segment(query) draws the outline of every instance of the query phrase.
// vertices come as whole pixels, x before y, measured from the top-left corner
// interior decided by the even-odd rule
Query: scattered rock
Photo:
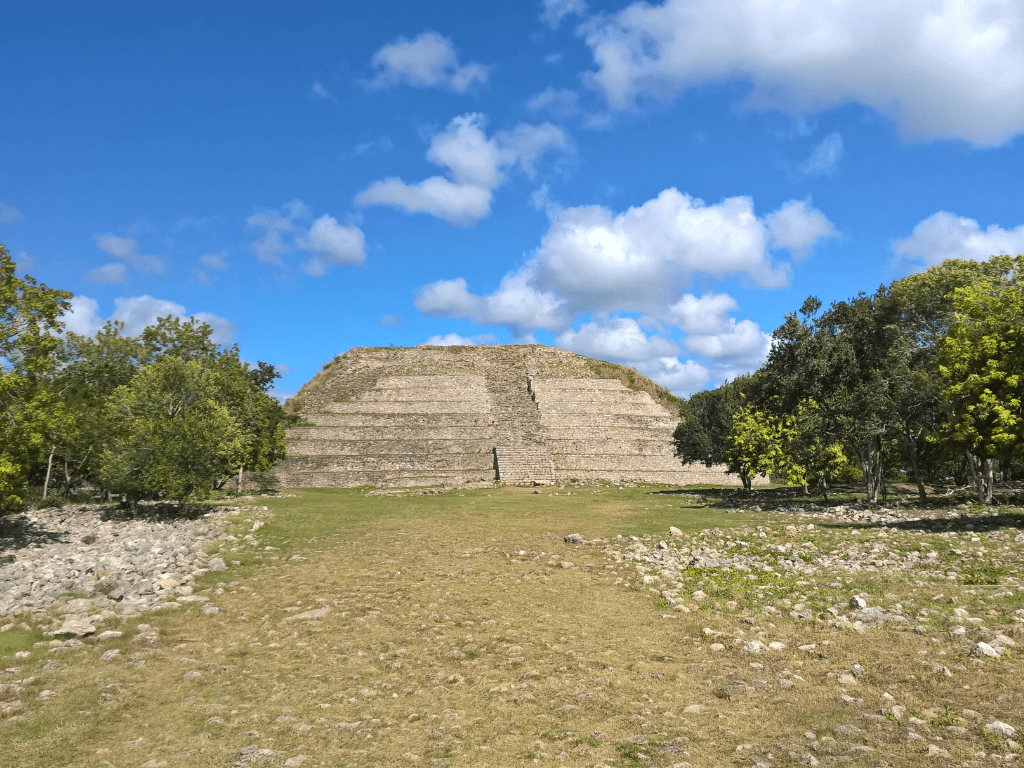
[[[1017,732],[1014,727],[1002,721],[994,720],[994,721],[984,726],[984,730],[1004,738],[1011,738],[1015,736]]]
[[[978,642],[972,650],[972,654],[978,657],[986,657],[995,658],[1000,656],[1000,654],[997,650],[987,643],[983,642]]]
[[[583,535],[578,533],[573,533],[565,536],[564,541],[565,543],[577,545],[585,542]]]

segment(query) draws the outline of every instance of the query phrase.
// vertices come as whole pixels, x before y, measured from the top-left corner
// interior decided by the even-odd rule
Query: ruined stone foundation
[[[298,414],[311,425],[289,429],[288,458],[277,467],[283,485],[291,487],[473,487],[501,482],[512,484],[548,484],[565,481],[640,481],[679,484],[712,483],[738,484],[738,478],[700,465],[683,466],[673,455],[672,434],[678,423],[677,414],[645,392],[627,388],[620,379],[599,378],[595,371],[621,370],[563,350],[535,345],[487,347],[354,348],[338,358],[296,397]],[[646,387],[667,400],[650,381],[644,380]]]

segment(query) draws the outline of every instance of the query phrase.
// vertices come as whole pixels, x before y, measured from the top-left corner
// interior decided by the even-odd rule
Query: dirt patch
[[[5,662],[0,699],[21,701],[0,726],[6,746],[0,765],[246,765],[273,764],[314,766],[467,765],[691,766],[824,764],[921,765],[945,761],[982,765],[1018,752],[1015,734],[989,726],[995,721],[1021,728],[1022,669],[1012,644],[996,657],[972,655],[982,630],[1019,639],[1021,599],[1016,575],[1002,573],[996,585],[968,585],[939,569],[851,572],[818,566],[821,573],[779,572],[777,580],[724,565],[675,567],[677,588],[661,578],[666,564],[651,555],[676,525],[675,551],[698,545],[725,555],[729,541],[758,542],[764,562],[811,539],[819,550],[840,551],[851,528],[807,532],[807,518],[710,511],[688,496],[658,496],[639,488],[530,493],[516,488],[407,499],[367,498],[354,491],[301,491],[301,498],[268,502],[276,517],[259,531],[259,548],[247,552],[255,567],[208,575],[196,591],[221,611],[208,616],[197,603],[175,614],[123,623],[124,637],[102,647],[121,651],[111,662],[98,662],[99,646]],[[908,618],[850,629],[828,611],[860,594],[873,607]],[[1003,535],[954,543],[1011,557],[1023,545]],[[922,531],[919,541],[955,560],[949,537]],[[962,609],[968,638],[950,633],[955,609]],[[657,565],[623,557],[641,545]],[[569,533],[581,533],[582,545],[563,541]]]

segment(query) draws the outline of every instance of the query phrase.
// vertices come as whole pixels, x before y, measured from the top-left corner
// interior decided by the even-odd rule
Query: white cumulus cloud
[[[775,245],[789,249],[796,257],[806,257],[815,243],[820,239],[835,237],[837,233],[832,223],[818,210],[805,201],[788,201],[778,211],[768,214],[765,218]]]
[[[516,337],[525,337],[533,330],[539,328],[551,331],[563,330],[574,316],[567,309],[564,301],[551,292],[542,292],[527,284],[525,274],[507,275],[494,293],[488,296],[476,296],[469,293],[466,281],[462,278],[434,282],[420,289],[414,301],[415,307],[425,314],[456,319],[468,319],[480,325],[509,327]]]
[[[144,328],[155,323],[158,318],[170,315],[185,319],[190,316],[180,304],[146,295],[114,299],[115,309],[106,319],[101,316],[98,301],[83,295],[76,295],[70,301],[70,309],[61,319],[65,324],[65,329],[80,335],[92,335],[108,321],[119,321],[125,323],[124,334],[131,336],[138,335]],[[227,345],[233,343],[238,328],[226,318],[207,312],[199,312],[191,315],[211,326],[213,330],[211,338],[216,344]]]
[[[978,221],[941,210],[916,225],[908,238],[897,240],[894,245],[895,254],[906,260],[920,263],[927,267],[938,264],[947,259],[960,259],[982,261],[994,255],[1015,255],[1024,253],[1024,224],[1008,230],[993,224],[982,231]]]
[[[534,257],[515,273],[504,278],[495,293],[485,296],[472,295],[463,279],[441,281],[422,287],[415,305],[427,314],[470,319],[483,325],[508,326],[520,335],[534,329],[562,332],[580,312],[606,312],[637,311],[664,317],[697,275],[714,278],[742,275],[762,287],[778,287],[788,283],[788,265],[775,263],[770,245],[784,247],[801,256],[819,239],[835,232],[825,215],[805,202],[791,201],[766,217],[758,218],[749,197],[734,197],[710,206],[670,188],[652,200],[617,215],[599,205],[554,210],[552,223]]]
[[[684,294],[677,302],[668,308],[664,318],[686,333],[703,335],[719,333],[729,326],[728,314],[738,308],[736,300],[726,294],[706,294],[700,297],[690,294]]]
[[[250,244],[259,262],[284,266],[284,255],[295,252],[310,253],[310,258],[300,267],[313,277],[321,276],[330,266],[359,265],[365,263],[365,236],[359,227],[340,224],[334,217],[325,214],[308,224],[313,217],[308,207],[300,201],[296,200],[284,205],[281,211],[262,211],[252,215],[246,220],[249,227],[262,233],[258,239]]]
[[[450,333],[443,335],[435,335],[430,337],[423,345],[442,346],[470,346],[478,344],[473,339],[461,336],[455,333]]]
[[[682,361],[677,357],[664,357],[638,363],[636,367],[639,372],[649,377],[679,396],[686,396],[701,389],[711,378],[711,372],[709,368],[700,363],[693,360]]]
[[[463,94],[476,85],[486,83],[488,76],[488,69],[479,63],[459,64],[457,54],[450,39],[431,31],[425,31],[412,40],[402,37],[384,46],[374,54],[371,63],[375,70],[375,76],[366,84],[371,88],[387,88],[402,82],[418,87],[439,87]]]
[[[961,139],[979,146],[998,146],[1024,130],[1024,5],[1010,0],[872,0],[846,1],[793,0],[783,3],[772,0],[666,0],[658,5],[636,1],[617,13],[596,18],[586,26],[584,34],[597,68],[588,76],[615,109],[629,108],[641,96],[667,98],[701,84],[741,80],[752,85],[747,107],[802,113],[815,112],[848,103],[859,103],[892,118],[902,136],[910,140]]]
[[[738,364],[749,369],[758,367],[767,355],[771,346],[771,335],[762,331],[756,323],[748,319],[737,321],[730,318],[726,328],[717,333],[707,334],[692,334],[686,337],[684,344],[688,350],[702,357],[715,360],[724,364]]]
[[[603,316],[581,326],[579,330],[568,329],[556,338],[555,345],[586,356],[595,358],[634,362],[678,354],[680,348],[673,342],[660,336],[648,336],[634,318]]]
[[[470,113],[452,119],[445,130],[433,136],[426,159],[448,171],[450,178],[435,176],[414,184],[407,183],[398,178],[389,178],[375,182],[355,196],[358,205],[388,205],[412,212],[428,213],[457,226],[470,227],[489,213],[493,190],[506,181],[505,169],[517,166],[531,177],[534,173],[536,161],[546,152],[556,149],[567,150],[570,143],[565,132],[549,123],[537,125],[521,124],[511,131],[500,131],[488,138],[485,132],[486,119],[482,114]]]
[[[312,276],[321,276],[329,266],[358,265],[365,263],[365,238],[363,233],[358,227],[341,225],[332,217],[325,214],[314,222],[300,243],[301,247],[312,254],[312,258],[303,265],[302,269]]]

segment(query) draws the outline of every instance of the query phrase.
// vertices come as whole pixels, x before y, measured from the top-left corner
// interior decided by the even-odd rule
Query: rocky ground
[[[322,514],[300,499],[249,503],[164,529],[176,543],[166,558],[122,580],[172,578],[158,589],[162,608],[134,618],[135,603],[96,594],[122,611],[80,638],[57,636],[0,663],[0,738],[12,746],[0,754],[0,766],[33,766],[58,753],[67,765],[148,766],[468,766],[559,765],[593,768],[827,765],[995,765],[1020,761],[1024,673],[1019,654],[1024,637],[1024,518],[1016,507],[931,509],[783,503],[712,508],[693,496],[623,489],[546,489],[538,496],[524,489],[403,500],[368,498],[357,492],[325,492]],[[64,600],[19,615],[59,631],[72,604]],[[209,571],[188,535],[223,559],[227,572]],[[50,732],[79,751],[48,749],[40,733]],[[73,587],[79,594],[104,577],[95,573]]]
[[[239,540],[227,530],[231,521],[238,519],[240,507],[225,506],[183,515],[144,505],[134,514],[105,505],[70,505],[58,508],[44,508],[0,519],[0,632],[12,629],[16,615],[23,625],[60,621],[61,626],[48,627],[58,637],[73,638],[92,634],[100,622],[136,616],[171,601],[179,604],[206,600],[192,595],[194,578],[212,570],[227,570],[223,557],[209,554],[225,543]],[[242,535],[242,540],[255,541],[251,532]]]

